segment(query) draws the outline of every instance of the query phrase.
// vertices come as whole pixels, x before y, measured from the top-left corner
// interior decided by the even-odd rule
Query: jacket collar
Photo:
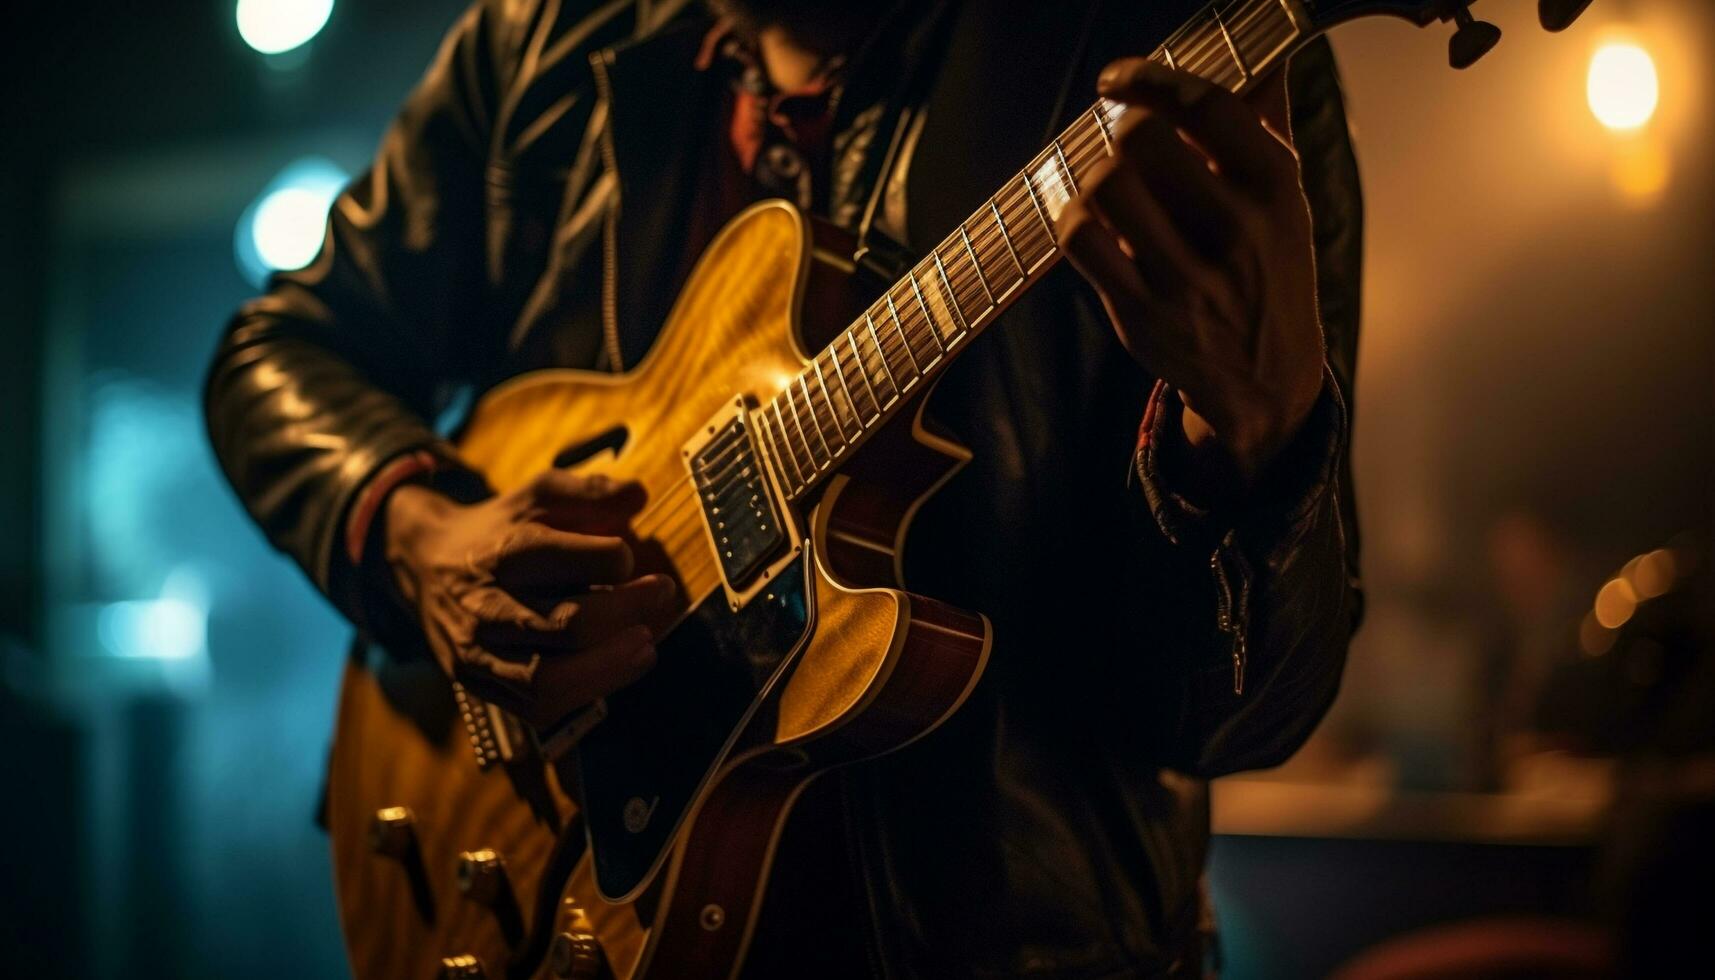
[[[618,202],[613,220],[613,302],[625,364],[635,364],[648,348],[672,306],[676,275],[686,267],[684,218],[694,204],[699,178],[708,161],[723,84],[694,66],[699,47],[712,22],[699,5],[682,3],[657,5],[648,18],[639,13],[640,39],[598,51],[590,57],[608,109],[606,160],[618,180]]]

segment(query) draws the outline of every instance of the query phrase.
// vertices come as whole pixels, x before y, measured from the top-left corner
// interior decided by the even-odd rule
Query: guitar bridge
[[[778,505],[754,435],[745,400],[740,397],[704,428],[700,436],[685,447],[683,454],[698,495],[708,539],[716,554],[732,608],[737,609],[766,581],[783,555],[795,554],[799,549],[785,547],[797,539],[785,510]]]
[[[495,765],[509,763],[525,754],[527,736],[522,727],[511,715],[468,692],[462,684],[454,681],[452,685],[455,700],[479,769],[486,771]]]

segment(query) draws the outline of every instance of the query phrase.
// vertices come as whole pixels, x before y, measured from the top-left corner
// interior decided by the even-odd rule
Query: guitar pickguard
[[[663,859],[675,832],[705,777],[722,761],[746,714],[804,636],[810,620],[803,562],[788,566],[767,591],[735,613],[720,592],[707,599],[659,645],[656,667],[641,681],[609,697],[609,717],[579,744],[583,812],[588,824],[598,888],[610,900],[624,900],[647,883]]]

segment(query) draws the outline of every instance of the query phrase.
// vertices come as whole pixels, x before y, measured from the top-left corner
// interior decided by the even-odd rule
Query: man
[[[1137,58],[1196,8],[1191,2],[965,0],[943,3],[614,2],[599,7],[481,0],[460,21],[386,137],[375,164],[336,203],[322,255],[240,311],[216,356],[206,395],[211,436],[228,476],[264,530],[368,637],[404,657],[425,650],[462,679],[541,726],[641,676],[655,655],[646,620],[674,597],[669,579],[634,575],[620,532],[640,504],[635,486],[550,473],[522,491],[492,497],[430,425],[458,392],[549,365],[622,370],[643,356],[699,249],[747,201],[783,195],[880,243],[884,233],[911,249],[939,240],[1100,90],[1135,107],[1117,133],[1118,154],[1060,218],[1059,236],[1077,271],[1057,269],[972,346],[935,392],[930,409],[976,456],[918,515],[906,563],[911,588],[990,614],[997,636],[986,680],[947,725],[905,750],[818,781],[791,821],[747,976],[1195,976],[1202,969],[1200,876],[1208,838],[1206,778],[1284,761],[1332,701],[1358,610],[1355,533],[1344,464],[1356,330],[1359,196],[1331,61],[1317,45],[1248,102]]]

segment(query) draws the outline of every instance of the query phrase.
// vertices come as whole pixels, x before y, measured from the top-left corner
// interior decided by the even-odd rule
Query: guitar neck
[[[972,340],[1058,262],[1060,255],[1054,222],[1097,164],[1112,153],[1115,129],[1126,107],[1100,98],[1060,133],[1035,158],[887,290],[755,414],[787,497],[799,499],[848,459],[873,431],[886,424],[913,393],[931,383]],[[1300,0],[1218,0],[1198,12],[1148,57],[1159,64],[1188,71],[1238,93],[1245,91],[1276,68],[1307,35],[1309,22]]]

